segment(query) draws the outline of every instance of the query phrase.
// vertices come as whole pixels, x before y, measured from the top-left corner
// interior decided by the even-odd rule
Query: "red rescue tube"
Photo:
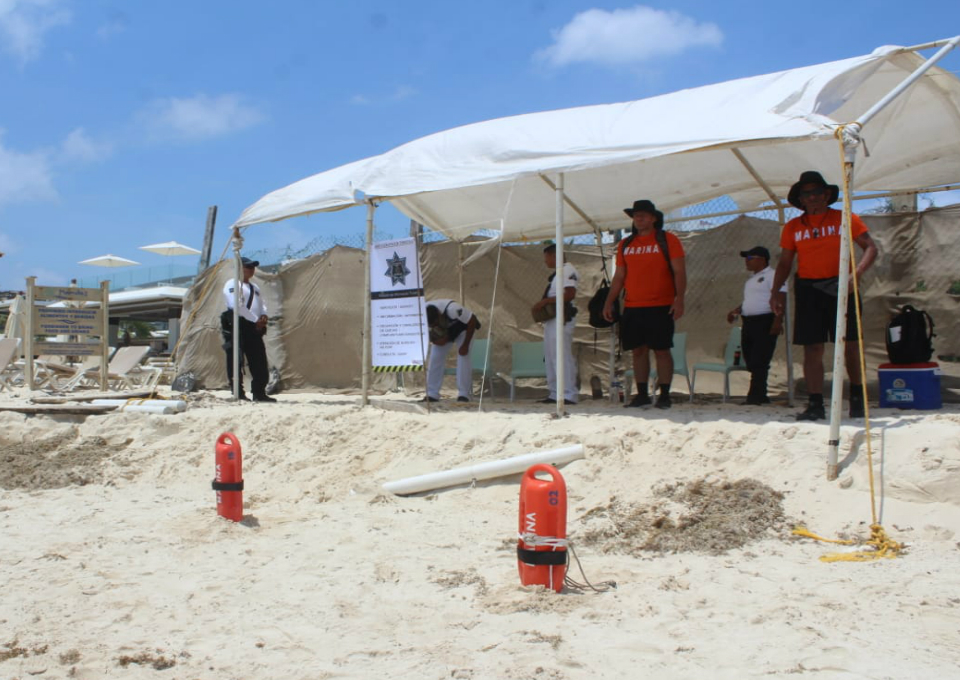
[[[215,475],[212,486],[216,493],[216,504],[218,514],[227,519],[237,522],[241,521],[243,514],[243,502],[242,455],[241,446],[235,435],[231,433],[220,434],[216,444]]]
[[[562,590],[567,564],[566,520],[567,510],[567,495],[565,482],[561,474],[554,466],[547,464],[535,464],[524,473],[520,489],[519,514],[518,565],[521,583],[525,585],[542,585],[558,592]],[[552,479],[547,480],[536,478],[537,473],[548,473]]]

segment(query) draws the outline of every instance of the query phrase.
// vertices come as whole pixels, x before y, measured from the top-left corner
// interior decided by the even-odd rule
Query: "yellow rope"
[[[818,559],[824,562],[853,561],[858,563],[880,559],[892,559],[904,553],[905,546],[889,538],[880,524],[871,524],[871,537],[863,544],[865,548],[856,552],[844,553],[831,553],[823,555]],[[791,534],[824,542],[845,545],[854,545],[854,541],[850,540],[828,539],[812,533],[804,527],[800,526],[793,530]]]
[[[893,558],[902,553],[904,546],[889,538],[878,521],[876,507],[876,497],[873,470],[872,450],[868,398],[867,399],[865,357],[862,333],[862,320],[858,281],[856,274],[856,252],[852,235],[850,205],[850,185],[843,143],[843,135],[846,125],[840,125],[835,132],[835,136],[838,141],[843,169],[843,192],[845,197],[843,213],[843,221],[847,230],[848,246],[850,250],[850,272],[853,286],[859,345],[858,356],[861,374],[861,384],[865,421],[865,435],[871,506],[871,538],[864,543],[871,549],[848,553],[833,553],[821,556],[821,561],[829,562],[840,561],[870,561],[883,558]],[[854,541],[834,540],[823,538],[802,527],[796,527],[792,534],[826,542],[851,545]]]

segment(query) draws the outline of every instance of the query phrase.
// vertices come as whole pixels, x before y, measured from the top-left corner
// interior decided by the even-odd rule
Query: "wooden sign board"
[[[103,312],[99,309],[51,308],[34,308],[33,333],[40,335],[89,335],[100,336],[103,332]]]
[[[79,301],[91,301],[100,302],[102,297],[102,290],[99,288],[86,288],[43,286],[34,286],[35,299],[42,300]]]
[[[34,353],[41,355],[66,356],[87,356],[100,355],[102,352],[102,344],[99,342],[34,342],[33,347]]]

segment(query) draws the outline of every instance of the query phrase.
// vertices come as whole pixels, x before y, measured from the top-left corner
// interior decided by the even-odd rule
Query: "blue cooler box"
[[[879,381],[879,404],[881,408],[919,409],[925,410],[942,408],[942,401],[940,387],[940,368],[936,362],[911,364],[882,364],[878,367]]]

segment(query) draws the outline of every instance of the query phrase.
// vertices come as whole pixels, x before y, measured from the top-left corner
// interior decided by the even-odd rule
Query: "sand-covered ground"
[[[827,424],[795,422],[787,406],[748,407],[711,400],[677,403],[671,411],[636,410],[587,399],[558,421],[551,406],[501,400],[465,405],[444,402],[427,415],[401,394],[376,398],[412,408],[361,407],[358,395],[281,394],[277,405],[230,403],[223,391],[188,394],[189,409],[177,415],[32,416],[0,411],[0,678],[318,679],[325,678],[525,679],[624,678],[960,678],[960,406],[934,412],[875,410],[871,413],[876,509],[889,537],[907,545],[901,557],[870,562],[821,562],[821,555],[848,548],[791,536],[798,523],[825,537],[867,539],[872,516],[864,422],[843,421],[839,480],[826,481]],[[562,594],[519,584],[516,553],[519,476],[399,498],[382,490],[385,481],[580,443],[586,457],[561,467],[569,492],[568,533],[589,581],[616,581],[613,590],[566,589]],[[224,431],[234,431],[244,448],[245,518],[234,524],[216,516],[212,486],[215,440]],[[0,403],[25,402],[30,395],[4,393]]]

